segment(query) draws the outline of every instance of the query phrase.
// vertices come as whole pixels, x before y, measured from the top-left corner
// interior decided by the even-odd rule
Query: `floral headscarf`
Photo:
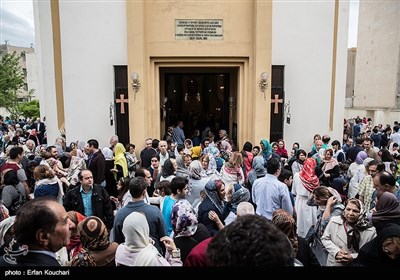
[[[85,219],[78,224],[78,231],[80,234],[80,238],[83,246],[91,251],[104,250],[110,246],[109,237],[107,229],[105,225],[101,219],[95,216],[90,216]]]
[[[198,222],[192,206],[186,199],[179,199],[174,205],[172,211],[171,222],[174,232],[174,237],[187,236],[192,236],[197,230]]]
[[[214,156],[214,158],[218,156],[220,153],[219,149],[217,147],[213,146],[209,146],[207,147],[203,150],[203,154],[210,154]]]

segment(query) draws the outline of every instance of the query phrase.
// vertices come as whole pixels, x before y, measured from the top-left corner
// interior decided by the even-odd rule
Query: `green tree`
[[[11,54],[7,53],[3,51],[0,51],[0,58],[1,56],[0,65],[0,102],[1,106],[5,108],[10,112],[12,117],[18,117],[19,111],[17,91],[24,86],[24,75],[22,69],[19,64],[20,56],[15,52]]]
[[[27,118],[30,118],[35,119],[40,116],[39,100],[33,100],[31,101],[23,102],[19,104],[19,112]]]

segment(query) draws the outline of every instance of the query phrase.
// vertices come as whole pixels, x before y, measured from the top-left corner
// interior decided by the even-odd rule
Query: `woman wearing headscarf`
[[[191,155],[191,151],[193,147],[193,144],[191,139],[186,139],[184,142],[184,149],[183,153],[186,154]]]
[[[80,170],[86,169],[86,163],[84,159],[78,156],[77,155],[77,149],[73,149],[70,153],[70,162],[69,167],[67,171],[67,175],[66,178],[70,184],[74,186],[78,184],[79,182],[78,174],[82,171]]]
[[[197,222],[197,218],[191,205],[186,199],[179,199],[174,205],[172,210],[172,214],[171,221],[173,229],[173,238],[176,245],[180,249],[181,253],[181,260],[184,262],[187,256],[190,252],[197,244],[211,236],[207,228],[202,224]]]
[[[307,201],[314,190],[318,187],[320,183],[315,171],[316,164],[316,160],[312,158],[308,158],[304,161],[304,165],[301,171],[293,175],[292,192],[296,197],[295,202],[295,209],[297,216],[297,234],[302,237],[305,237],[307,233],[311,226],[316,224],[317,218],[317,210],[315,207],[311,207],[307,205]]]
[[[95,216],[90,216],[85,219],[78,224],[78,231],[80,235],[80,239],[82,243],[82,246],[90,252],[95,260],[96,266],[115,266],[115,253],[119,244],[115,242],[109,243],[109,235],[106,227],[102,220]]]
[[[176,175],[177,177],[181,177],[189,179],[190,175],[187,167],[186,166],[184,161],[181,155],[178,155],[176,158],[176,162],[177,166]]]
[[[374,239],[362,246],[356,259],[354,264],[369,267],[393,267],[398,269],[400,266],[400,255],[397,253],[400,252],[400,225],[391,223],[389,223],[383,227]]]
[[[312,266],[320,266],[320,265],[315,255],[312,251],[309,245],[304,238],[298,236],[296,232],[296,223],[293,217],[286,211],[282,209],[278,209],[273,212],[272,217],[272,223],[278,226],[278,227],[288,238],[292,245],[295,254],[295,258],[301,262],[305,267]]]
[[[346,202],[347,198],[346,192],[346,188],[348,184],[347,180],[344,179],[339,177],[332,180],[331,187],[336,190],[339,194],[341,198],[343,203]]]
[[[234,184],[229,186],[225,192],[226,194],[226,202],[223,214],[224,222],[226,226],[235,220],[236,220],[237,208],[240,202],[248,202],[250,199],[250,195],[249,190],[243,187],[239,184]]]
[[[154,242],[150,237],[149,232],[150,234],[149,225],[144,214],[137,212],[133,212],[126,217],[123,223],[122,231],[125,237],[125,242],[118,246],[115,256],[115,262],[117,266],[182,266],[182,262],[180,256],[180,250],[176,248],[174,241],[169,237],[165,236],[160,239],[165,245],[168,253],[165,258],[161,255],[157,249],[153,244]]]
[[[376,234],[375,228],[369,225],[366,214],[366,210],[361,201],[352,197],[347,202],[344,210],[341,216],[336,216],[331,219],[327,226],[321,239],[322,243],[329,254],[326,266],[341,266],[350,265],[357,256],[360,249],[363,245],[375,238]]]
[[[191,150],[191,154],[190,154],[192,158],[192,160],[199,160],[199,157],[200,159],[202,153],[202,149],[201,146],[194,146]]]
[[[217,164],[215,159],[213,155],[211,154],[206,154],[202,156],[200,160],[204,171],[205,173],[205,177],[209,177],[210,179],[215,180],[220,179],[220,174],[217,170]]]
[[[218,232],[219,228],[217,224],[214,221],[210,219],[209,215],[210,211],[214,211],[217,214],[220,221],[223,221],[223,214],[225,203],[224,201],[225,197],[225,184],[220,180],[216,180],[214,181],[210,181],[206,184],[205,188],[205,192],[206,196],[205,197],[199,206],[198,211],[198,222],[203,224],[207,227],[212,237]]]
[[[376,211],[372,212],[372,224],[376,229],[378,233],[386,224],[390,223],[394,223],[400,225],[400,203],[397,198],[394,194],[386,191],[379,198],[375,208]]]
[[[230,157],[228,162],[225,162],[222,168],[220,173],[221,177],[221,179],[224,183],[227,186],[231,184],[237,183],[242,184],[244,183],[244,175],[242,167],[243,163],[243,158],[240,152],[234,152]]]
[[[51,169],[46,165],[39,165],[35,167],[33,174],[36,181],[34,191],[34,197],[36,198],[44,196],[49,196],[57,199],[61,204],[63,201],[63,195],[64,197],[63,187],[61,182]]]
[[[77,143],[77,155],[86,161],[88,158],[87,154],[85,153],[85,149],[86,141],[80,140],[78,140]]]
[[[80,252],[82,248],[82,244],[80,239],[80,235],[77,227],[79,223],[85,219],[86,219],[86,217],[80,213],[76,211],[68,211],[67,214],[70,219],[75,225],[75,227],[71,229],[71,231],[70,242],[66,245],[67,253],[69,257],[69,260],[72,260],[73,257]]]
[[[285,143],[283,139],[279,139],[277,142],[278,148],[276,152],[281,158],[284,158],[288,159],[288,153],[286,148],[285,147]]]
[[[203,169],[202,164],[197,160],[190,162],[189,171],[190,176],[189,179],[189,183],[190,189],[188,194],[186,198],[190,203],[194,209],[195,212],[197,213],[199,206],[201,202],[201,194],[204,190],[206,185],[210,180],[210,178],[208,177],[204,177],[205,173]]]
[[[262,139],[260,143],[261,150],[261,154],[264,160],[264,163],[265,165],[271,156],[272,154],[272,149],[271,145],[266,139]]]
[[[252,152],[252,145],[251,143],[247,141],[243,146],[243,150],[241,151],[243,159],[243,166],[245,178],[246,183],[247,182],[248,174],[252,168],[252,163],[254,156]]]
[[[319,174],[319,178],[321,185],[330,186],[331,186],[331,184],[332,180],[340,176],[340,170],[338,162],[333,156],[333,149],[331,148],[326,148],[324,152],[324,156],[322,160],[322,164],[320,168],[321,173]]]
[[[307,202],[307,205],[312,206],[318,206],[317,223],[311,227],[305,238],[310,245],[314,253],[322,266],[326,264],[328,255],[322,244],[321,239],[327,225],[332,217],[341,215],[344,209],[341,198],[338,192],[334,189],[330,187],[321,186],[316,188],[313,192],[313,194]]]
[[[348,170],[347,175],[349,181],[357,172],[357,170],[359,170],[363,171],[365,168],[363,164],[364,161],[368,156],[364,150],[358,152],[356,158],[355,162],[352,162],[349,167]],[[351,198],[350,195],[349,198]]]
[[[125,155],[126,150],[122,143],[118,143],[115,145],[114,152],[115,156],[114,157],[114,168],[110,170],[114,173],[114,177],[117,182],[121,177],[126,177],[129,175],[127,161]]]
[[[252,166],[252,170],[249,172],[248,177],[248,181],[250,185],[251,186],[252,186],[255,180],[264,177],[267,173],[267,172],[264,166],[264,160],[262,156],[255,156],[253,160]],[[251,188],[249,188],[250,190],[251,192]]]
[[[252,168],[248,174],[248,181],[246,185],[251,195],[252,191],[252,188],[254,181],[265,176],[267,172],[264,166],[264,160],[262,156],[258,155],[258,156],[253,157]],[[250,202],[252,202],[252,198],[250,195]]]

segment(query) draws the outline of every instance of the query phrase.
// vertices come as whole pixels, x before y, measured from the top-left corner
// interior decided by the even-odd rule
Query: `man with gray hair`
[[[240,202],[237,207],[237,218],[246,215],[251,215],[255,214],[255,210],[253,205],[249,202]]]
[[[113,135],[113,137],[112,135],[109,142],[110,144],[110,148],[113,152],[116,145],[119,141],[119,139],[117,135]]]

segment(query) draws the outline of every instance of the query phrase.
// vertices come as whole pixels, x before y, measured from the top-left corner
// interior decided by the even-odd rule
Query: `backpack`
[[[18,196],[14,199],[13,199],[11,204],[9,208],[9,215],[12,216],[16,215],[16,213],[22,205],[26,203],[26,199],[24,195],[19,191],[18,187],[16,187],[17,193],[18,191]]]

